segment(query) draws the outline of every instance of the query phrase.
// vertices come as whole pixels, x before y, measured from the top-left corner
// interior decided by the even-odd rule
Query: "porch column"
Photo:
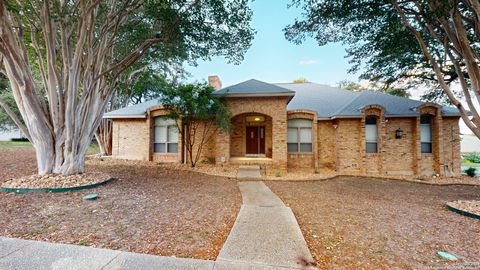
[[[230,156],[230,135],[224,131],[218,130],[216,135],[215,138],[215,158],[216,164],[221,164],[222,162],[222,158],[225,163],[228,163]]]
[[[277,113],[272,115],[272,148],[273,172],[277,171],[286,172],[287,168],[287,157],[288,159],[287,150],[287,113]]]

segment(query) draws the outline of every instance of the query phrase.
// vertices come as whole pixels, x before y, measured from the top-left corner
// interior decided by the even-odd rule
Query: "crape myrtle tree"
[[[0,2],[0,71],[8,77],[14,98],[24,123],[20,126],[35,148],[39,174],[58,173],[66,175],[84,172],[84,157],[108,103],[114,94],[114,90],[120,76],[143,57],[150,54],[160,57],[179,55],[187,59],[208,58],[213,55],[225,55],[231,61],[240,61],[250,45],[254,33],[250,26],[251,13],[246,0],[130,0],[9,0]]]
[[[463,120],[476,136],[480,138],[480,117],[477,109],[480,101],[480,2],[476,0],[350,0],[294,0],[293,4],[300,6],[304,9],[304,16],[285,28],[286,39],[300,44],[307,36],[313,36],[321,46],[331,42],[340,42],[347,46],[347,54],[352,64],[351,72],[363,70],[360,78],[390,84],[405,84],[429,86],[431,91],[427,93],[430,98],[446,96],[451,104],[457,107]],[[458,86],[460,90],[456,93],[451,86]]]
[[[136,64],[127,71],[123,72],[119,78],[115,86],[114,93],[109,103],[107,103],[106,112],[112,111],[126,106],[138,104],[146,100],[154,99],[159,97],[162,88],[171,83],[170,80],[174,80],[178,77],[177,73],[184,74],[177,69],[172,70],[171,61],[159,60],[153,61],[149,64],[144,60]],[[111,119],[102,119],[95,133],[95,137],[100,149],[100,154],[103,156],[112,154],[113,123]],[[178,67],[180,65],[173,65]]]
[[[185,148],[187,157],[186,157],[191,167],[195,167],[200,158],[204,147],[209,141],[213,139],[213,134],[217,131],[221,131],[229,133],[231,129],[231,122],[230,124],[231,113],[224,103],[224,96],[213,95],[214,88],[211,87],[204,83],[196,83],[163,88],[160,100],[164,108],[168,110],[168,117],[174,119],[178,128],[184,139]]]

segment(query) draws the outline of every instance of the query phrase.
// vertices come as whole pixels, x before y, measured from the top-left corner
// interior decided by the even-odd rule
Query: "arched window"
[[[164,117],[154,117],[154,136],[153,149],[155,153],[178,153],[178,129],[175,120]]]
[[[420,131],[421,151],[423,153],[432,153],[432,116],[430,115],[421,115],[420,120]]]
[[[288,121],[288,133],[287,144],[288,152],[292,153],[299,152],[313,152],[312,141],[312,121],[305,119],[292,119]]]
[[[369,153],[377,153],[378,151],[378,137],[377,118],[374,116],[367,116],[365,120],[365,132],[366,148],[366,152]]]

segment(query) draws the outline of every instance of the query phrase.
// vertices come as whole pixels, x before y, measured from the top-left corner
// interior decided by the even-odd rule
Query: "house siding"
[[[203,147],[199,162],[215,162],[219,165],[223,159],[226,165],[236,165],[229,163],[229,157],[245,156],[245,118],[241,116],[261,114],[266,116],[265,122],[266,130],[266,157],[272,157],[270,161],[261,163],[262,168],[269,174],[274,174],[280,171],[292,171],[305,170],[311,172],[315,170],[319,175],[326,174],[399,175],[448,175],[460,173],[460,144],[459,117],[442,117],[438,106],[428,104],[417,109],[420,114],[428,113],[433,116],[432,131],[432,153],[420,153],[420,117],[385,117],[383,107],[372,105],[362,109],[363,117],[359,118],[326,120],[317,120],[316,113],[306,110],[286,111],[287,97],[269,97],[267,98],[227,98],[227,105],[233,113],[232,122],[234,128],[230,135],[211,126],[208,136],[209,140]],[[179,154],[160,154],[152,153],[153,134],[152,119],[157,116],[165,115],[166,111],[158,107],[149,110],[146,119],[113,119],[113,158],[147,160],[159,162],[182,162],[181,134],[179,134]],[[287,124],[289,119],[307,119],[312,120],[313,153],[287,153]],[[365,118],[368,114],[377,116],[378,140],[378,153],[366,153],[365,140]],[[198,142],[205,126],[201,123],[196,140]],[[400,129],[404,132],[402,138],[396,138],[396,129]]]
[[[112,152],[112,157],[120,159],[143,160],[148,160],[148,150],[150,146],[149,141],[149,130],[147,122],[145,119],[115,119],[113,123]]]

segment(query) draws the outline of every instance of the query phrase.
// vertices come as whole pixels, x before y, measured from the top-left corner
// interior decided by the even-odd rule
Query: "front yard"
[[[0,235],[3,236],[91,246],[160,255],[209,259],[215,259],[227,236],[234,222],[241,203],[241,196],[236,182],[227,178],[208,176],[199,173],[171,170],[150,163],[128,162],[105,160],[89,160],[87,164],[87,170],[105,172],[119,179],[95,189],[65,193],[49,194],[41,193],[21,195],[0,192],[0,206],[2,210],[0,222]],[[0,145],[0,182],[9,178],[35,174],[35,157],[33,149],[27,146],[14,147],[10,144]],[[95,201],[86,201],[81,198],[87,193],[99,193],[99,199]]]
[[[324,181],[300,182],[267,182],[268,186],[293,210],[314,258],[321,269],[424,269],[430,267],[443,267],[447,265],[436,255],[436,251],[447,251],[459,257],[460,261],[452,264],[466,264],[471,263],[471,267],[465,269],[480,269],[480,220],[465,217],[445,209],[444,204],[449,201],[461,199],[480,199],[480,187],[462,186],[435,186],[397,181],[342,178]]]

